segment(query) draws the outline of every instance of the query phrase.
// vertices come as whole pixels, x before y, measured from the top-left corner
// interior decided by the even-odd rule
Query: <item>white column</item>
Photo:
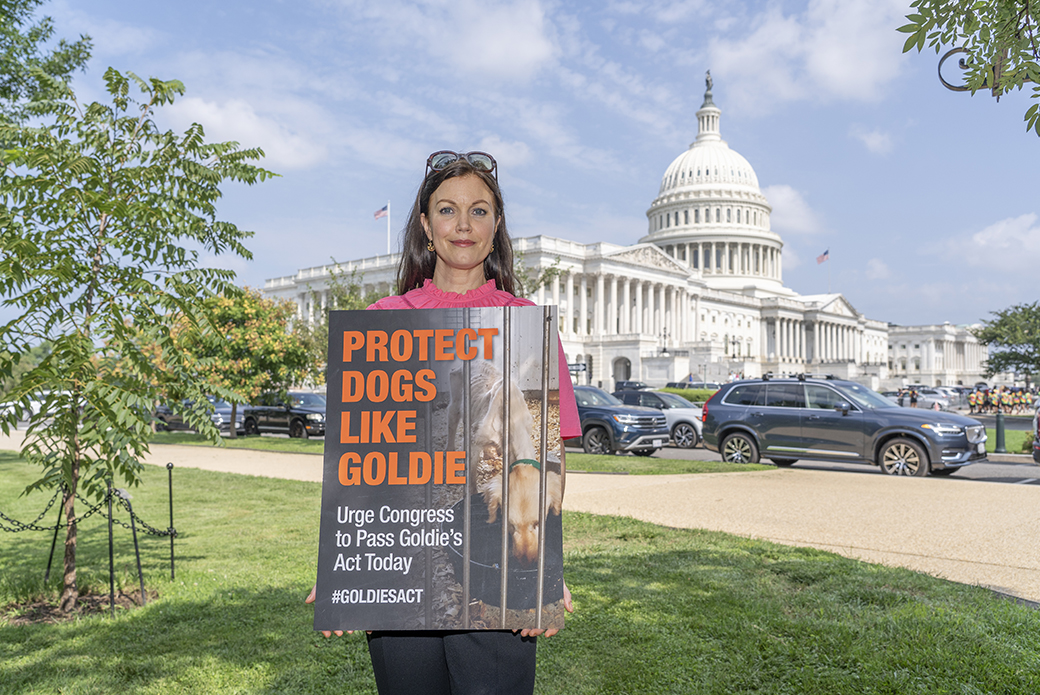
[[[610,311],[608,315],[608,325],[606,333],[610,335],[617,335],[619,331],[620,312],[618,305],[618,279],[616,275],[611,277],[610,292]]]
[[[635,301],[634,332],[640,334],[644,334],[643,289],[643,285],[642,281],[636,281],[635,288]]]
[[[554,275],[551,285],[551,292],[552,304],[558,307],[560,302],[560,284],[559,275]]]
[[[620,316],[621,324],[621,332],[627,334],[631,332],[632,309],[630,292],[631,280],[627,279],[623,282],[622,293],[622,307]]]
[[[580,313],[578,321],[578,335],[584,336],[588,335],[587,327],[588,325],[588,284],[587,275],[583,273],[580,279],[580,294],[579,301]]]
[[[606,312],[606,298],[604,297],[603,282],[603,273],[596,273],[596,293],[593,298],[592,311],[592,327],[593,335],[598,337],[603,335],[603,317]]]
[[[567,272],[565,288],[566,298],[566,308],[565,312],[566,320],[564,330],[564,335],[574,335],[574,330],[573,321],[575,313],[574,278],[574,272]]]

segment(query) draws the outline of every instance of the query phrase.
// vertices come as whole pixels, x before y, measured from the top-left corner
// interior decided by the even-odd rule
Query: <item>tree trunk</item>
[[[73,461],[72,478],[72,484],[66,491],[63,501],[63,507],[66,519],[67,529],[64,551],[64,583],[63,592],[59,604],[59,610],[67,613],[75,609],[78,599],[78,588],[76,582],[76,561],[77,527],[75,512],[75,503],[79,472],[79,462],[78,457]]]
[[[230,428],[230,438],[234,439],[237,438],[237,429],[236,425],[237,415],[237,408],[238,404],[234,402],[231,403]]]

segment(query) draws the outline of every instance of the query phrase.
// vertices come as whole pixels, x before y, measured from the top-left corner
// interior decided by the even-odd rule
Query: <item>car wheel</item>
[[[291,438],[299,438],[306,439],[308,435],[307,431],[302,421],[298,420],[293,420],[290,425],[289,434]]]
[[[793,459],[773,458],[775,459],[770,459],[776,466],[781,467],[788,467],[792,465],[797,462],[797,459]]]
[[[260,434],[258,428],[256,421],[252,419],[246,419],[244,423],[244,434],[247,436],[255,436]]]
[[[896,438],[886,443],[879,452],[880,466],[883,472],[890,475],[898,475],[922,477],[927,476],[929,471],[929,462],[926,454],[919,444],[909,439],[903,438]]]
[[[673,429],[671,435],[674,442],[678,447],[686,449],[693,449],[699,442],[699,437],[694,426],[686,422],[678,423]]]
[[[756,444],[748,435],[741,433],[737,433],[727,436],[721,446],[723,461],[734,463],[757,463],[759,460],[759,453]]]
[[[643,457],[649,457],[658,450],[656,449],[642,449],[638,450],[634,450],[632,453],[635,455]]]
[[[584,452],[588,454],[607,455],[611,455],[614,453],[611,447],[611,443],[609,433],[601,427],[592,427],[584,434],[582,442]]]

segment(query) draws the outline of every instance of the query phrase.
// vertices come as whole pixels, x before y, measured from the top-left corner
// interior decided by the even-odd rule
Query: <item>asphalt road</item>
[[[1015,455],[999,456],[1000,460],[992,460],[972,464],[945,478],[931,477],[930,480],[943,481],[969,480],[1013,484],[1040,485],[1040,465],[1035,464],[1029,456]],[[791,469],[827,471],[850,474],[883,475],[879,468],[871,465],[836,462],[797,462]],[[651,458],[666,458],[671,459],[717,461],[722,460],[719,454],[699,446],[693,449],[682,449],[672,446],[668,446],[655,452]],[[580,453],[581,448],[568,448],[567,452]]]

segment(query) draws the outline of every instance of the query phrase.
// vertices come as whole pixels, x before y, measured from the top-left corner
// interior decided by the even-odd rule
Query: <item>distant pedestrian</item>
[[[910,408],[917,408],[918,396],[916,389],[910,388]]]

